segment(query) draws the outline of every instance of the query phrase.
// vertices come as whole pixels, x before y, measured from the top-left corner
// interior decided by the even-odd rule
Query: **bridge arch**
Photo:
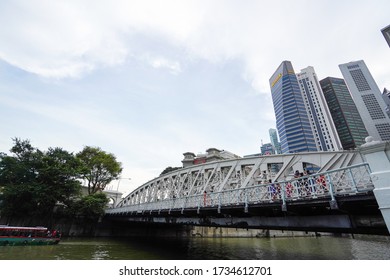
[[[359,152],[355,151],[340,151],[338,152],[311,152],[305,153],[261,156],[247,157],[235,159],[219,161],[195,165],[170,172],[152,180],[140,186],[120,201],[117,207],[123,207],[145,203],[160,202],[166,200],[188,198],[195,195],[200,195],[204,193],[213,193],[245,188],[261,184],[265,184],[270,180],[274,182],[286,181],[293,178],[295,169],[303,172],[304,168],[313,167],[316,172],[324,172],[349,166],[364,163],[363,159]]]

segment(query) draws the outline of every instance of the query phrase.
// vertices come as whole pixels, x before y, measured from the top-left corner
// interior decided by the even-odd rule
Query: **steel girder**
[[[268,183],[269,179],[273,182],[280,181],[286,181],[292,179],[295,171],[297,170],[301,172],[305,169],[315,172],[325,172],[358,164],[363,163],[363,159],[359,152],[353,151],[342,151],[338,152],[314,152],[293,154],[246,157],[238,159],[212,162],[188,167],[177,170],[154,179],[144,184],[133,191],[119,202],[117,207],[122,207],[147,203],[154,203],[166,200],[188,198],[205,193],[209,194],[241,189]]]

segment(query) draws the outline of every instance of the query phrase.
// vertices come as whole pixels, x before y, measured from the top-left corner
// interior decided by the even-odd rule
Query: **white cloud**
[[[11,115],[20,112],[26,113],[26,121],[21,120],[17,125],[3,123],[1,134],[11,137],[27,134],[34,144],[60,145],[80,149],[79,144],[96,145],[116,154],[125,163],[126,177],[133,177],[132,184],[139,185],[157,175],[167,166],[180,165],[181,153],[188,151],[201,152],[212,146],[240,154],[257,153],[261,138],[267,143],[269,127],[274,127],[274,114],[270,95],[268,80],[282,60],[291,60],[296,71],[308,66],[314,66],[319,77],[341,76],[337,64],[364,59],[381,88],[389,85],[390,70],[386,62],[390,51],[380,31],[388,22],[389,2],[384,0],[331,2],[327,1],[283,0],[268,1],[200,0],[128,1],[66,0],[60,1],[38,0],[0,1],[0,59],[16,67],[45,78],[41,85],[36,78],[33,84],[21,79],[0,82],[11,88],[12,95],[6,96],[8,89],[0,91],[1,118],[10,119],[4,110],[10,109]],[[35,118],[48,122],[41,126],[48,130],[43,133],[24,124]],[[73,92],[65,103],[66,90]],[[55,100],[55,95],[63,96],[61,100]],[[58,83],[49,83],[53,77]],[[26,93],[17,95],[24,88]],[[44,100],[53,95],[52,101]],[[126,112],[119,114],[119,107]]]
[[[174,61],[164,57],[159,56],[157,57],[152,57],[148,54],[146,54],[141,57],[141,60],[145,61],[146,63],[150,65],[154,68],[159,69],[159,68],[166,69],[171,73],[175,75],[180,73],[181,71],[181,66],[179,62],[178,61]]]
[[[261,92],[269,92],[268,78],[282,60],[290,59],[302,64],[301,68],[317,63],[324,63],[325,70],[337,69],[337,65],[352,56],[356,59],[368,59],[375,55],[363,50],[374,46],[375,42],[361,41],[369,34],[376,34],[380,37],[380,26],[376,26],[367,21],[360,25],[360,19],[365,17],[365,11],[369,8],[378,20],[387,18],[386,10],[390,5],[385,1],[364,2],[348,1],[334,5],[326,1],[266,1],[180,1],[176,0],[154,1],[116,1],[108,3],[104,1],[36,1],[2,2],[1,16],[4,28],[0,28],[0,58],[20,68],[47,77],[78,77],[99,67],[114,66],[124,62],[137,43],[131,40],[137,33],[149,36],[157,35],[174,46],[183,49],[189,57],[198,57],[216,63],[231,59],[241,59],[245,66],[245,76],[255,89]],[[181,71],[179,59],[171,59],[162,52],[145,61],[154,67],[166,69],[175,75]],[[145,49],[143,55],[148,55],[150,50]],[[323,61],[324,55],[331,61]]]
[[[120,34],[101,17],[100,21],[95,15],[100,12],[87,9],[83,9],[73,2],[69,1],[19,1],[19,3],[1,3],[5,7],[1,10],[2,26],[8,26],[0,29],[0,36],[2,43],[0,49],[0,58],[15,66],[19,67],[27,71],[46,77],[62,78],[67,77],[77,77],[98,67],[108,65],[115,65],[124,61],[127,51],[120,38]]]

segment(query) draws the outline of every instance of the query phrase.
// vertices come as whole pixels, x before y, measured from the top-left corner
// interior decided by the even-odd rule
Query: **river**
[[[0,259],[5,260],[151,260],[155,259],[168,260],[223,260],[227,259],[234,260],[315,260],[390,260],[390,238],[379,236],[362,236],[353,238],[328,236],[314,237],[289,237],[267,238],[164,238],[143,239],[131,237],[127,238],[63,238],[59,245],[47,246],[0,246]]]

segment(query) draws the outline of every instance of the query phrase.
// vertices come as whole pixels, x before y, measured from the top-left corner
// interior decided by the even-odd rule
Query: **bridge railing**
[[[215,207],[219,209],[223,206],[234,205],[244,205],[245,209],[250,205],[256,204],[280,202],[284,206],[290,201],[314,199],[324,197],[329,197],[331,201],[335,201],[335,196],[352,195],[373,190],[374,186],[371,180],[369,165],[365,163],[361,164],[339,169],[321,173],[313,174],[287,181],[274,182],[267,184],[263,184],[255,185],[250,187],[227,190],[219,192],[212,192],[189,196],[146,203],[125,206],[119,208],[107,209],[105,213],[118,213],[135,212],[171,210],[199,209],[206,207]]]

